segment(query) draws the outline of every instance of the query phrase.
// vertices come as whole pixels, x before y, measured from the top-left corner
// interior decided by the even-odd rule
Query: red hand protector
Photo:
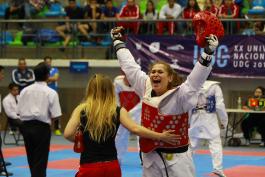
[[[199,12],[194,16],[192,21],[193,27],[196,37],[196,43],[201,47],[205,47],[207,43],[206,42],[205,38],[211,34],[216,35],[218,38],[219,39],[224,36],[224,28],[222,22],[212,13],[208,11],[202,11],[200,12]]]

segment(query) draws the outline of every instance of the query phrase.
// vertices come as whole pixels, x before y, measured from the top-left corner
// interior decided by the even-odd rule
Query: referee
[[[52,119],[61,116],[61,110],[58,96],[57,92],[52,89],[48,87],[46,82],[49,77],[49,68],[44,62],[40,62],[34,69],[35,79],[35,83],[23,89],[20,94],[20,99],[18,103],[18,113],[22,121],[21,132],[24,139],[28,162],[30,167],[31,177],[46,177],[46,173],[49,151],[51,135],[51,129],[50,127]]]

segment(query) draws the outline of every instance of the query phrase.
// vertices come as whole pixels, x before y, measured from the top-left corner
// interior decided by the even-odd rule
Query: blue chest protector
[[[195,106],[197,107],[192,109],[192,114],[196,113],[198,110],[204,110],[208,113],[212,113],[216,112],[216,100],[214,95],[209,95],[211,96],[206,97],[206,104],[203,106],[199,106],[201,107]]]
[[[211,113],[216,112],[216,100],[214,95],[210,95],[212,96],[209,96],[205,99],[207,100],[206,103],[206,112]]]

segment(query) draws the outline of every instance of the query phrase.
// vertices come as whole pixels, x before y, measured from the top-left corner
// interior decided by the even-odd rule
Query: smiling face
[[[165,93],[168,89],[169,84],[171,83],[173,79],[172,74],[170,74],[167,68],[164,64],[160,63],[154,65],[153,66],[150,71],[149,76],[151,80],[152,89],[153,89],[157,96],[159,96]]]

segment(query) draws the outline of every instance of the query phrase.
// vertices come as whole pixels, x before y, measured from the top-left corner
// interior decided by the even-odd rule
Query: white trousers
[[[223,169],[222,163],[223,159],[222,144],[220,136],[217,136],[217,137],[210,139],[205,140],[208,142],[209,149],[212,157],[212,165],[214,170],[222,171]],[[190,137],[190,140],[193,151],[194,150],[198,148],[200,143],[200,140],[203,140],[199,138]]]
[[[169,165],[167,165],[167,161],[165,160],[169,177],[195,177],[195,170],[193,162],[192,155],[190,150],[186,151],[188,152],[181,153],[177,153],[174,158],[174,163]],[[155,158],[150,159],[152,158],[145,159],[147,158],[143,158],[143,163],[145,164],[145,160],[153,160],[153,164],[152,162],[150,166],[149,165],[143,165],[143,177],[166,177],[166,173],[164,165],[161,165],[162,161],[163,160],[159,157],[154,157]],[[157,154],[157,156],[160,156],[155,152],[151,152]]]

